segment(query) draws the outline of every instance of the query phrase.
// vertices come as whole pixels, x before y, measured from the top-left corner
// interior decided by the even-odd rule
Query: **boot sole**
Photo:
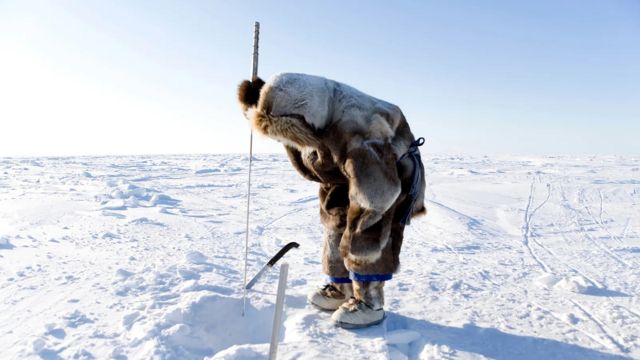
[[[386,319],[386,314],[384,314],[384,315],[381,319],[371,323],[367,324],[354,324],[337,321],[333,321],[336,326],[345,329],[351,330],[356,329],[360,329],[369,327],[380,324],[381,323]]]

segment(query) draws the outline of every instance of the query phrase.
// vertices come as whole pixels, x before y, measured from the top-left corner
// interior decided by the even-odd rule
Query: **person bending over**
[[[383,286],[398,268],[404,228],[414,216],[426,213],[424,202],[425,180],[419,149],[425,139],[415,139],[405,118],[399,107],[361,92],[343,83],[316,76],[292,73],[282,73],[265,82],[258,78],[253,81],[245,80],[239,85],[238,96],[243,113],[255,131],[282,143],[294,168],[306,179],[319,183],[320,220],[324,227],[323,272],[330,278],[327,284],[308,295],[309,302],[320,309],[334,311],[332,318],[337,325],[346,328],[360,328],[380,323],[384,318],[384,301]]]

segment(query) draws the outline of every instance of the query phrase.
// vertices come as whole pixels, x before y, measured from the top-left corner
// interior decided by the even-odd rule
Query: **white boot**
[[[383,290],[384,282],[367,282],[353,281],[354,296],[338,308],[332,315],[332,319],[337,326],[348,329],[354,329],[367,327],[381,323],[385,319],[385,314],[383,309],[384,299],[384,295]]]
[[[332,319],[337,326],[347,329],[355,329],[362,328],[378,324],[384,320],[385,316],[383,308],[375,309],[361,300],[352,297],[349,301],[343,304],[332,314]]]
[[[337,309],[352,296],[353,292],[351,283],[343,283],[339,284],[335,283],[331,283],[324,286],[323,288],[316,290],[308,295],[308,301],[317,308],[327,311],[333,311]]]

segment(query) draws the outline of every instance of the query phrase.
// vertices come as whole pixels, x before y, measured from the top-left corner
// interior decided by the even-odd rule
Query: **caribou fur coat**
[[[256,131],[284,144],[293,165],[305,178],[322,183],[348,183],[348,201],[347,226],[353,234],[357,234],[378,223],[390,208],[397,205],[399,197],[408,190],[414,165],[408,157],[398,162],[415,139],[403,114],[399,107],[366,94],[350,86],[321,77],[303,74],[285,73],[275,76],[265,83],[260,79],[241,83],[239,89],[239,101],[244,113]],[[377,241],[367,241],[361,244],[340,243],[340,250],[355,263],[370,263],[379,258],[381,249],[386,247],[389,235],[381,234]],[[425,212],[424,201],[424,176],[422,176],[418,197],[411,211],[414,216]]]

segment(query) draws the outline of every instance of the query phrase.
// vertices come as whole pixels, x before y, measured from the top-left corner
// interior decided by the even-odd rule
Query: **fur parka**
[[[350,86],[321,77],[303,74],[285,73],[275,76],[265,83],[260,79],[240,83],[238,96],[243,111],[255,131],[283,143],[293,165],[305,178],[322,183],[348,183],[349,207],[347,217],[347,230],[355,234],[361,233],[381,220],[384,214],[393,206],[397,206],[401,198],[408,191],[415,165],[408,157],[398,161],[415,139],[403,114],[399,107],[366,94]],[[379,252],[388,244],[382,235],[378,241],[368,241],[364,244],[341,244],[355,261],[370,262],[379,256]],[[424,176],[421,176],[417,200],[411,210],[413,216],[424,213]],[[421,166],[415,171],[423,171]]]

